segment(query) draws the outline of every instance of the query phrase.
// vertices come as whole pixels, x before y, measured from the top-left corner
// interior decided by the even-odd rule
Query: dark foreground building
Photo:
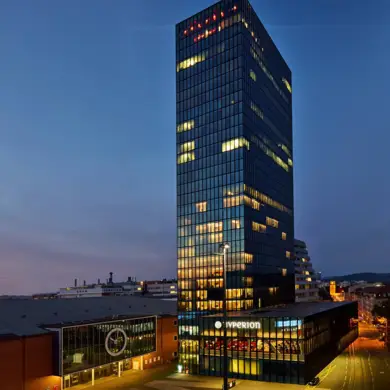
[[[227,342],[229,377],[234,378],[241,378],[255,380],[304,384],[313,378],[342,351],[353,341],[358,337],[358,311],[356,302],[323,302],[324,303],[301,303],[250,312],[229,313],[227,321]],[[200,322],[200,373],[207,375],[222,375],[224,342],[223,335],[223,322],[220,314],[203,317]]]
[[[199,371],[199,315],[222,312],[224,287],[227,289],[227,311],[249,310],[284,303],[294,302],[294,267],[292,256],[294,245],[292,133],[292,107],[291,72],[247,0],[224,0],[177,24],[176,30],[177,120],[177,196],[178,234],[178,296],[180,348],[180,360],[186,370],[195,373]],[[230,244],[227,262],[227,285],[223,287],[223,270],[219,247],[224,240]]]
[[[0,300],[0,366],[1,390],[57,390],[71,388],[76,385],[87,384],[93,385],[98,379],[110,376],[120,377],[123,372],[131,369],[142,370],[175,359],[177,352],[177,327],[176,302],[138,297],[103,297],[99,298],[51,300]]]

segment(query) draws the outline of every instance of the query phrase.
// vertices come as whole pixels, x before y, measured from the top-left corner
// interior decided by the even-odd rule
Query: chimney
[[[111,272],[110,271],[109,276],[110,274],[109,283],[113,283],[113,272]]]
[[[77,287],[77,278],[75,278],[74,281],[74,287]]]
[[[83,285],[85,288],[86,284],[86,280],[83,281]]]
[[[127,282],[132,282],[132,277],[128,277]]]

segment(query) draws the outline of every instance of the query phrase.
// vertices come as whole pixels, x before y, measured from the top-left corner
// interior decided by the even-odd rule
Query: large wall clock
[[[127,344],[127,336],[124,330],[120,328],[113,328],[107,335],[105,341],[105,348],[108,354],[109,354],[114,357],[116,357],[120,355],[125,351]]]

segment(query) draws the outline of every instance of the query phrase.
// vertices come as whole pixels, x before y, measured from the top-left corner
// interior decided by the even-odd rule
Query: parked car
[[[236,380],[234,379],[228,382],[228,386],[227,389],[224,388],[224,386],[222,386],[222,390],[226,390],[230,389],[236,386]]]
[[[307,385],[311,386],[315,386],[319,384],[320,380],[318,377],[316,377],[307,383],[309,384]]]

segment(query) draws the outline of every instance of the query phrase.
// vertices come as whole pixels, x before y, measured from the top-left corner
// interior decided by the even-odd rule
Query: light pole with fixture
[[[227,282],[226,272],[227,264],[227,252],[230,247],[229,242],[225,242],[219,247],[223,254],[223,335],[224,343],[223,341],[224,346],[223,365],[223,390],[228,390],[228,369],[227,348],[227,329],[226,325],[227,321],[227,290],[226,286]]]

